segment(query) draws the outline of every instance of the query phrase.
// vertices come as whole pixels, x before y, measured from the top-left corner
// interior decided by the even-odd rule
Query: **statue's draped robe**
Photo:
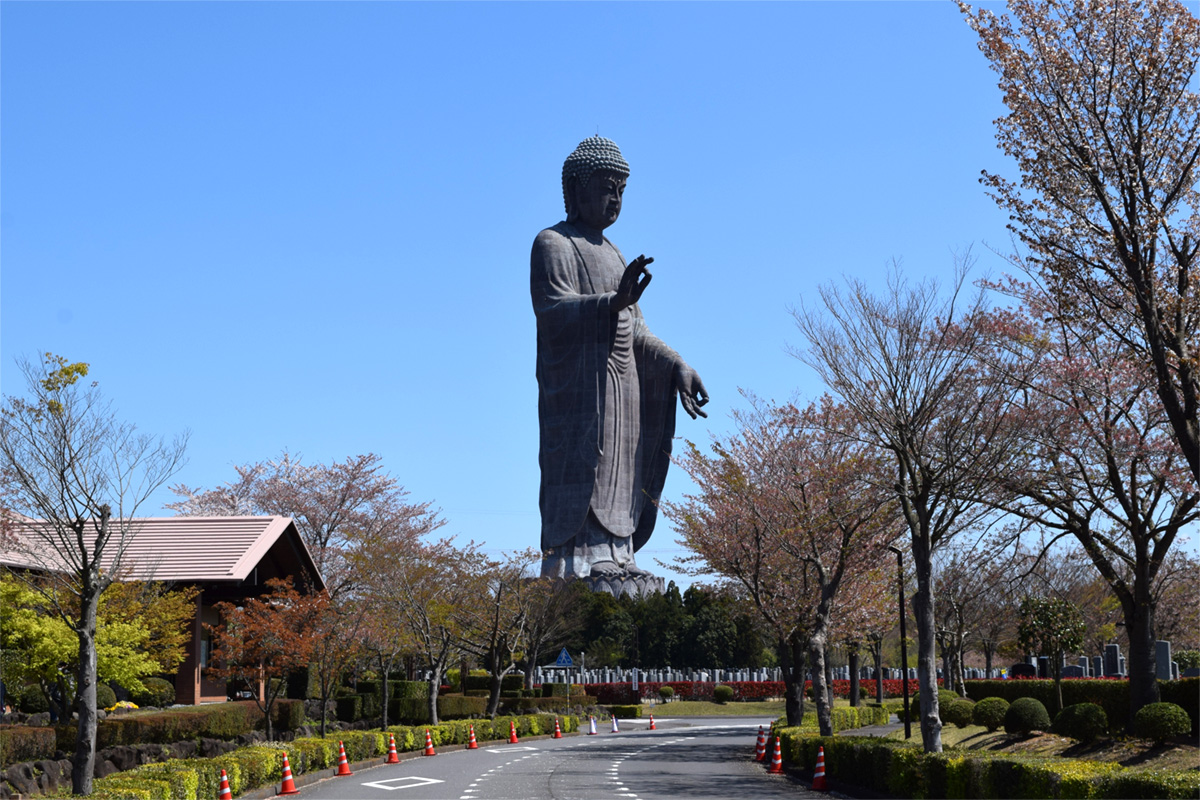
[[[596,523],[618,540],[631,537],[634,552],[644,545],[654,528],[657,506],[669,464],[675,422],[676,390],[672,379],[680,357],[649,331],[636,304],[615,315],[610,308],[626,265],[620,251],[601,235],[590,240],[565,221],[538,234],[531,255],[531,293],[537,321],[537,375],[539,390],[542,550],[571,545],[586,527]]]

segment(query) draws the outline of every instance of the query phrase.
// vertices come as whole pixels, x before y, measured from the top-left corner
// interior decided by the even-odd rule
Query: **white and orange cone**
[[[520,743],[519,741],[515,727],[515,722],[510,719],[510,737],[507,743],[514,744]]]
[[[353,774],[350,770],[344,747],[344,743],[339,740],[339,753],[338,770],[335,776],[349,776]]]
[[[782,764],[780,738],[776,736],[775,740],[774,751],[771,763],[767,772],[774,774],[779,774],[783,773],[783,768]]]
[[[283,751],[282,756],[283,760],[282,779],[281,788],[277,794],[282,795],[287,795],[299,793],[295,785],[288,758],[287,753]]]
[[[823,747],[819,746],[817,759],[815,767],[813,780],[812,789],[816,791],[827,791]]]
[[[557,739],[563,738],[560,727],[559,720],[556,716],[555,721],[555,726],[554,733],[552,738]]]
[[[617,719],[614,714],[611,719],[611,732],[616,733],[620,732],[618,723]]]
[[[761,762],[765,760],[766,756],[766,734],[762,726],[760,726],[756,743],[755,758],[755,762]]]
[[[653,714],[651,712],[650,717],[650,721],[649,730],[657,730]]]
[[[232,796],[226,772],[223,768],[221,771],[218,800],[232,800]]]
[[[589,730],[588,735],[597,735],[597,729],[596,722],[594,716],[589,716]]]
[[[426,731],[426,741],[424,753],[425,756],[432,756],[436,755],[432,741],[431,735],[428,728]]]
[[[470,725],[469,730],[469,739],[467,744],[466,749],[479,749],[473,725]]]
[[[385,761],[386,764],[393,764],[400,763],[394,739],[394,734],[389,734],[389,746],[386,760]]]

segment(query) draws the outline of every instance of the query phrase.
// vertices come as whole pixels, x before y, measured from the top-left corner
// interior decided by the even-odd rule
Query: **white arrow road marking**
[[[413,788],[445,782],[442,780],[412,776],[405,776],[405,777],[383,780],[375,782],[364,783],[361,785],[388,790],[392,790]],[[399,785],[387,785],[389,784],[401,784]]]

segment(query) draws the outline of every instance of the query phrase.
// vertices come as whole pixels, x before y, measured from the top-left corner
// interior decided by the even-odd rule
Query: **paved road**
[[[353,776],[328,779],[303,788],[297,800],[609,800],[649,800],[753,798],[828,798],[828,794],[812,793],[801,782],[787,775],[771,775],[752,759],[758,727],[771,721],[763,718],[658,719],[656,731],[648,731],[648,721],[622,721],[622,733],[612,734],[606,724],[597,736],[582,735],[484,747],[474,751],[456,751],[408,760],[400,764],[357,769]]]

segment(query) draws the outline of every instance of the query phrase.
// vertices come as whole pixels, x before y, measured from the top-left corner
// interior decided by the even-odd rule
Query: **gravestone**
[[[1157,679],[1162,680],[1171,680],[1171,642],[1163,640],[1158,640],[1155,644],[1156,674]]]
[[[1127,677],[1126,666],[1126,658],[1123,656],[1121,656],[1118,661],[1118,677]]]
[[[1092,677],[1097,678],[1103,677],[1104,673],[1103,667],[1104,659],[1100,656],[1094,656],[1091,660],[1092,667],[1091,671],[1092,673]]]
[[[1016,678],[1038,678],[1038,671],[1036,666],[1026,663],[1016,663],[1011,666],[1009,672],[1011,677]]]
[[[1040,656],[1037,660],[1037,675],[1039,678],[1046,679],[1050,677],[1050,661],[1048,657],[1044,656]]]
[[[1171,663],[1171,668],[1172,680],[1179,680],[1179,666],[1177,662],[1173,661]]]
[[[1062,678],[1084,678],[1086,675],[1084,668],[1078,665],[1067,665],[1062,668]]]
[[[1089,658],[1085,656],[1078,657],[1078,664],[1084,672],[1083,677],[1090,677],[1090,662]]]
[[[1103,675],[1106,677],[1114,677],[1122,672],[1121,663],[1120,646],[1114,643],[1105,646],[1104,655]]]

